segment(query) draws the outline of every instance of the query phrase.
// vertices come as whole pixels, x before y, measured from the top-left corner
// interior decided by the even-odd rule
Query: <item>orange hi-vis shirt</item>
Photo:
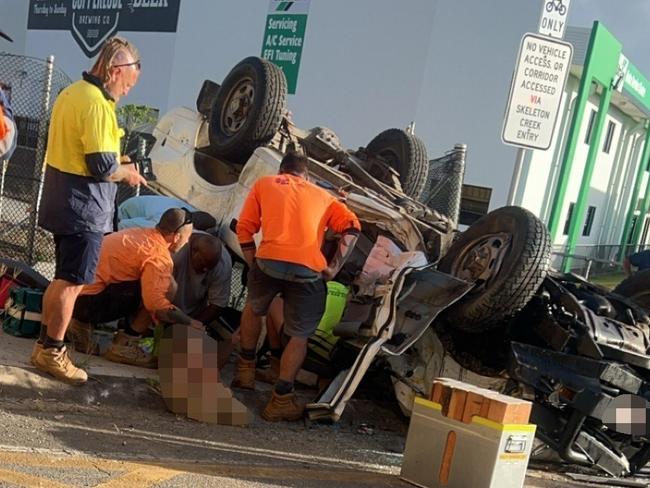
[[[262,230],[262,241],[256,253],[257,258],[277,260],[303,265],[317,272],[326,268],[327,262],[321,251],[324,234],[328,228],[340,233],[350,230],[360,231],[360,224],[355,214],[328,192],[300,177],[289,174],[281,174],[259,178],[254,184],[244,204],[238,221],[236,230],[242,249],[254,247],[253,235]]]
[[[172,303],[166,297],[173,274],[173,263],[169,249],[169,245],[157,229],[153,228],[130,228],[107,235],[103,239],[94,283],[86,285],[82,288],[81,295],[95,295],[104,290],[108,285],[122,282],[135,281],[140,281],[142,298],[144,306],[148,311],[166,310],[173,307]]]
[[[7,134],[9,130],[8,126],[6,125],[4,112],[4,108],[0,104],[0,139],[3,139]]]

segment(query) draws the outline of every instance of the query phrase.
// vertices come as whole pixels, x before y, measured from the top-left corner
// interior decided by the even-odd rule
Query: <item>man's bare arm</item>
[[[358,239],[359,232],[352,228],[351,230],[343,234],[339,240],[339,244],[336,253],[328,265],[328,266],[322,273],[323,278],[327,281],[332,280],[338,273],[349,257],[353,250]]]
[[[154,313],[157,319],[163,322],[172,324],[176,323],[191,326],[199,329],[203,329],[203,325],[200,321],[192,319],[189,315],[186,314],[181,310],[175,307],[165,310],[158,310]]]
[[[256,250],[255,246],[247,248],[242,248],[243,256],[245,261],[249,268],[252,267],[254,261]]]
[[[139,173],[136,168],[134,164],[130,163],[126,164],[120,164],[114,172],[106,178],[106,181],[115,182],[119,182],[123,181],[131,186],[136,186],[139,184],[147,185],[146,180]]]

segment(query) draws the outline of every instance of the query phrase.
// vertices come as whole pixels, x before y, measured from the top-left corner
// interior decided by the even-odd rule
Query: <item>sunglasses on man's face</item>
[[[178,226],[174,232],[175,233],[176,233],[185,225],[193,223],[192,217],[192,213],[187,209],[186,208],[182,208],[185,212],[185,217],[183,223]]]
[[[113,65],[114,68],[123,67],[134,66],[139,72],[141,69],[141,61],[140,60],[130,63],[121,64]]]

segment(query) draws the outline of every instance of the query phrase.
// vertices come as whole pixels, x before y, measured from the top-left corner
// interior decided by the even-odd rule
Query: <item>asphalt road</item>
[[[261,392],[236,395],[253,410],[253,423],[245,428],[204,424],[168,413],[154,387],[140,379],[99,377],[82,387],[67,386],[25,369],[0,367],[0,487],[161,487],[252,487],[271,486],[294,487],[411,487],[398,478],[408,424],[395,410],[388,394],[386,402],[361,396],[349,405],[341,422],[335,425],[323,425],[306,422],[271,424],[258,416],[269,395],[269,386],[261,385]],[[540,488],[555,486],[582,487],[595,485],[574,482],[565,476],[542,469],[529,470],[526,486]]]
[[[394,412],[368,400],[355,401],[341,423],[336,425],[319,425],[306,422],[269,424],[258,416],[269,394],[268,387],[262,386],[265,391],[237,395],[255,412],[252,424],[245,428],[202,424],[168,413],[155,389],[142,380],[102,377],[82,387],[71,387],[19,368],[6,368],[0,372],[0,474],[1,486],[155,486],[159,487],[240,486],[320,486],[324,487],[371,486],[408,486],[397,478],[407,424]],[[372,422],[373,430],[358,428]]]

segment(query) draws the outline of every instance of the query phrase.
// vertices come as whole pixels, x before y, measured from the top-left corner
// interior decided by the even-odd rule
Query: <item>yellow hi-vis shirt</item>
[[[115,198],[117,185],[107,179],[118,169],[121,131],[117,125],[114,102],[98,78],[84,72],[83,79],[71,85],[61,92],[55,102],[49,128],[49,135],[45,159],[46,165],[38,225],[56,235],[67,235],[81,232],[106,233],[112,231]]]
[[[118,162],[120,151],[120,140],[124,133],[118,126],[115,109],[115,102],[107,98],[99,87],[84,80],[79,80],[62,91],[57,98],[53,108],[45,158],[46,164],[63,172],[83,176],[93,176],[86,163],[85,155],[95,153],[114,153]]]

